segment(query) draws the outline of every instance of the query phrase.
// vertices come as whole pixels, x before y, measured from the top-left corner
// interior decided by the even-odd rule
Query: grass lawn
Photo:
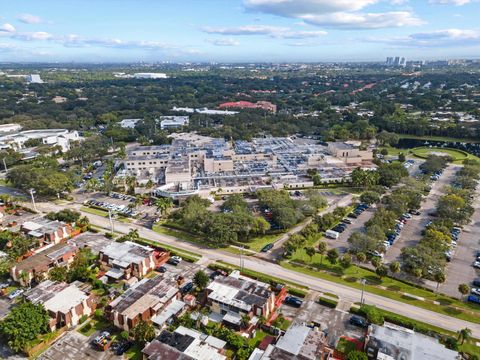
[[[283,234],[281,233],[279,234],[269,234],[252,238],[249,242],[245,243],[250,247],[250,249],[258,252],[267,244],[276,242]]]
[[[248,340],[248,345],[253,347],[257,347],[263,339],[269,334],[261,330],[257,330],[254,337]]]
[[[430,141],[436,141],[455,142],[474,143],[478,143],[479,141],[474,139],[456,138],[451,137],[433,136],[419,136],[404,134],[396,134],[401,138],[410,139],[414,139]]]
[[[354,351],[356,350],[356,346],[353,342],[349,341],[344,338],[340,338],[337,345],[336,350],[341,353],[346,355],[352,351]]]
[[[152,230],[158,233],[174,237],[176,237],[189,242],[203,245],[204,246],[213,248],[206,240],[199,236],[194,235],[182,230],[175,229],[165,226],[159,223],[153,225]]]
[[[94,208],[91,208],[86,206],[82,206],[80,209],[81,211],[96,215],[104,217],[108,217],[108,213],[107,211]]]
[[[142,349],[139,345],[135,345],[129,349],[125,354],[124,356],[126,359],[133,360],[142,360],[143,358]]]
[[[366,291],[372,293],[412,305],[471,322],[480,323],[480,306],[468,303],[439,294],[434,293],[399,281],[391,278],[385,277],[380,280],[373,271],[368,270],[353,266],[345,270],[338,265],[331,265],[326,258],[323,260],[323,264],[320,264],[320,255],[316,254],[310,266],[313,266],[321,271],[308,268],[302,265],[292,264],[288,262],[282,262],[281,265],[285,268],[323,279],[359,289],[362,287],[360,280],[367,279]],[[426,301],[417,300],[401,294],[406,293],[417,296],[423,297]],[[306,262],[309,263],[310,259],[304,255],[298,255],[297,260],[302,256],[306,257]],[[433,301],[438,301],[440,305],[433,304]]]
[[[241,255],[240,254],[247,256],[251,256],[256,254],[256,252],[253,252],[248,249],[244,249],[243,251],[238,248],[233,246],[230,246],[221,250],[237,255]]]
[[[388,155],[386,156],[396,156],[398,157],[400,153],[404,153],[406,157],[407,156],[409,155],[409,149],[400,149],[388,146],[384,146],[386,147],[381,147],[380,150],[386,149],[388,151]]]
[[[106,328],[110,325],[106,320],[102,319],[103,320],[97,320],[93,319],[87,322],[87,323],[77,330],[80,333],[88,337],[90,336],[98,330],[102,330]]]
[[[437,153],[442,154],[446,154],[450,156],[454,159],[454,162],[461,162],[467,159],[472,159],[479,160],[479,158],[466,152],[454,149],[444,148],[438,148],[421,147],[412,149],[411,150],[414,156],[421,158],[427,158],[431,153],[435,154]]]

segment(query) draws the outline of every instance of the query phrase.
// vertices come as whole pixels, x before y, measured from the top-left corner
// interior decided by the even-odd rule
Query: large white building
[[[165,79],[169,77],[164,73],[136,73],[132,75],[134,76],[133,77],[137,79]]]
[[[128,129],[134,129],[137,124],[142,121],[144,120],[140,118],[134,118],[132,119],[124,119],[119,122],[120,127]]]
[[[10,123],[8,124],[1,124],[0,127],[0,134],[5,134],[9,133],[16,132],[20,131],[22,128],[22,126],[18,124]]]
[[[175,128],[179,128],[183,126],[187,126],[189,123],[189,116],[162,116],[158,119],[160,122],[161,128],[162,130]]]
[[[27,76],[27,81],[28,83],[43,84],[44,82],[41,78],[39,74],[31,74]]]
[[[0,135],[0,149],[11,148],[17,150],[25,148],[25,144],[28,140],[35,139],[40,139],[43,144],[53,146],[57,145],[61,147],[64,152],[69,150],[71,141],[78,141],[81,139],[77,131],[70,131],[66,129],[41,129],[37,130],[29,130],[16,132]]]

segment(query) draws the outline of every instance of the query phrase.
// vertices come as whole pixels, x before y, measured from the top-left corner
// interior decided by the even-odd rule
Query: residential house
[[[99,258],[102,268],[109,269],[106,274],[110,279],[118,280],[122,278],[127,279],[134,276],[138,278],[142,278],[156,267],[155,254],[155,250],[150,247],[141,245],[130,241],[127,241],[122,243],[116,242],[112,242],[100,250],[99,254]]]
[[[144,347],[142,351],[144,359],[151,360],[177,359],[180,360],[223,360],[227,357],[224,355],[226,342],[217,338],[198,332],[198,331],[180,326],[173,332],[163,331],[158,337]]]
[[[90,316],[96,308],[96,304],[94,296],[83,291],[75,283],[69,284],[62,282],[54,282],[50,280],[46,280],[34,288],[25,293],[25,298],[34,304],[42,304],[50,316],[49,326],[51,331],[64,327],[69,327],[76,326],[82,316]]]
[[[145,278],[133,285],[120,296],[111,302],[105,309],[106,315],[116,326],[124,330],[128,331],[134,327],[140,320],[149,321],[163,310],[178,297],[179,291],[177,283],[173,278],[168,278],[160,275],[153,278]]]
[[[63,222],[59,221],[55,221],[49,220],[45,218],[38,218],[33,220],[24,222],[21,226],[20,230],[27,235],[35,238],[38,240],[40,247],[51,244],[58,244],[65,241],[72,236],[76,234],[72,226]]]
[[[220,315],[224,323],[234,327],[239,328],[241,321],[242,315],[254,316],[258,317],[262,316],[267,319],[271,316],[275,308],[275,294],[270,285],[241,275],[239,271],[233,271],[228,277],[218,276],[207,288],[207,303],[212,311]]]
[[[51,269],[58,266],[64,266],[69,267],[73,261],[78,251],[78,248],[72,245],[66,244],[56,244],[47,246],[39,250],[30,256],[20,262],[15,264],[10,270],[10,274],[13,280],[17,281],[23,286],[28,286],[33,281],[39,282],[39,281],[43,280]]]

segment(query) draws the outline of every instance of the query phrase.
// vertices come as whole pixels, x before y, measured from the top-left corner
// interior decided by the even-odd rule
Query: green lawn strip
[[[336,273],[332,272],[318,271],[286,262],[282,262],[281,266],[287,269],[293,270],[298,272],[359,289],[363,288],[359,280],[362,279],[367,279],[366,291],[381,296],[443,314],[476,323],[480,323],[480,318],[478,311],[480,308],[476,305],[467,303],[418,288],[390,278],[385,277],[380,281],[373,272],[353,266],[346,270],[343,276],[340,268]],[[415,299],[402,295],[401,292],[423,297],[428,301],[423,301]],[[439,301],[440,305],[433,304],[433,301]],[[385,287],[380,289],[379,285]],[[324,259],[324,267],[326,262]]]
[[[438,141],[453,142],[474,143],[478,143],[479,141],[478,139],[456,138],[452,137],[434,136],[420,136],[405,134],[397,134],[400,138],[409,139],[413,139],[429,141]]]
[[[410,151],[408,150],[410,149],[401,149],[388,146],[385,146],[380,148],[380,150],[382,150],[384,149],[388,151],[388,155],[386,156],[397,156],[397,157],[402,153],[406,156],[408,156]]]
[[[251,277],[267,283],[272,282],[278,283],[285,284],[299,290],[305,291],[310,289],[306,286],[305,286],[286,280],[280,278],[274,277],[258,272],[248,269],[243,268],[242,273],[243,274],[249,277]],[[240,270],[239,267],[220,260],[216,262],[213,266],[218,265],[225,268],[229,270]]]
[[[458,334],[452,331],[448,330],[429,324],[407,317],[401,315],[377,308],[378,310],[383,316],[386,322],[392,323],[404,327],[414,330],[417,332],[431,336],[437,337],[442,336],[457,338]],[[480,356],[480,347],[475,344],[480,340],[472,338],[460,346],[460,350],[469,354]],[[357,303],[349,310],[353,313],[363,315],[359,310],[359,304]]]
[[[99,320],[93,319],[89,321],[84,325],[78,329],[76,330],[80,333],[88,337],[90,336],[98,330],[102,330],[106,328],[110,325],[106,320],[103,319]]]
[[[468,158],[474,158],[478,159],[477,157],[466,152],[460,150],[448,148],[441,148],[420,147],[411,149],[410,150],[414,156],[425,159],[432,153],[439,153],[446,154],[452,157],[456,161],[462,161]]]
[[[258,346],[265,337],[269,335],[269,334],[261,330],[257,330],[254,337],[248,340],[248,345],[253,347],[253,348]]]
[[[239,255],[241,254],[247,256],[251,256],[256,254],[256,252],[252,252],[247,249],[242,250],[235,246],[230,246],[221,250],[228,252],[232,254]]]
[[[104,217],[108,217],[108,213],[107,211],[94,208],[91,208],[86,206],[82,206],[80,209],[81,211],[96,215]]]
[[[210,248],[214,248],[206,239],[200,236],[197,236],[185,231],[174,228],[168,227],[164,225],[160,224],[155,224],[152,229],[154,231],[158,233],[170,236],[179,238],[188,242],[202,245]]]
[[[124,356],[125,356],[126,359],[131,360],[141,360],[143,359],[142,348],[137,344],[136,344],[128,350],[127,351]]]
[[[283,234],[284,233],[281,233],[277,234],[268,234],[260,236],[255,237],[249,240],[246,244],[248,248],[257,252],[258,252],[266,245],[272,243],[274,243],[279,240],[279,239]]]

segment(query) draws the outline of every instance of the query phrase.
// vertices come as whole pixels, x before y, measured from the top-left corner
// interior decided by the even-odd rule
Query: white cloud
[[[322,15],[304,15],[302,18],[305,22],[316,25],[348,29],[374,29],[420,25],[424,23],[423,21],[407,11],[395,11],[397,12],[377,13],[352,13],[340,12]]]
[[[467,29],[442,29],[444,30],[439,30],[428,32],[415,33],[407,36],[387,38],[373,38],[367,39],[368,42],[383,43],[396,46],[415,47],[456,47],[475,46],[480,45],[480,31]]]
[[[394,27],[415,26],[425,23],[409,10],[401,11],[391,11],[374,13],[362,11],[369,6],[379,3],[382,0],[269,0],[244,0],[244,4],[247,10],[266,13],[289,18],[293,18],[302,20],[306,23],[319,26],[326,26],[344,29],[374,29]],[[390,0],[390,5],[402,5],[409,0]],[[456,0],[459,1],[469,1],[467,0]]]
[[[327,32],[323,31],[294,31],[287,27],[283,27],[263,25],[244,25],[246,26],[232,27],[205,27],[201,29],[208,34],[228,35],[232,36],[247,35],[265,35],[273,38],[294,39],[313,38],[327,35]]]
[[[8,23],[6,23],[0,26],[0,33],[14,33],[16,30],[14,26]]]
[[[450,4],[458,6],[462,6],[473,2],[476,0],[429,0],[429,3],[434,4],[439,4],[446,5]]]
[[[216,46],[223,46],[227,47],[232,46],[237,46],[241,44],[237,41],[233,39],[207,39],[206,41]]]
[[[17,16],[17,19],[22,22],[28,24],[39,24],[43,22],[43,20],[38,16],[37,16],[30,14],[21,14]]]

